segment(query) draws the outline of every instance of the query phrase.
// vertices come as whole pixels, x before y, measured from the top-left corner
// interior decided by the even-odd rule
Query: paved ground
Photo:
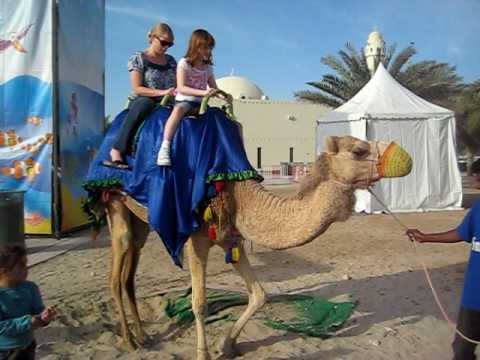
[[[26,240],[28,255],[28,261],[29,267],[32,267],[55,257],[61,255],[86,243],[91,239],[89,230],[84,230],[76,233],[69,237],[60,239],[56,239],[45,237],[38,238],[28,237]]]

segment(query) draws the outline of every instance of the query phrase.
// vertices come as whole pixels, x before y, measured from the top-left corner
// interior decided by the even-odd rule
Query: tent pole
[[[53,190],[52,208],[53,220],[52,224],[54,238],[61,239],[61,185],[59,176],[60,166],[60,138],[59,115],[59,90],[58,53],[58,27],[59,23],[58,18],[58,0],[52,0],[52,88],[53,98],[52,121],[53,135],[54,139],[53,144],[52,164]]]

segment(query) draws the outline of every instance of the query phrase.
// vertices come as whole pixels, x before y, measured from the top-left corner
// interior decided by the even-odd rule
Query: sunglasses
[[[162,47],[166,47],[168,48],[174,45],[174,43],[169,41],[161,40],[160,38],[156,37],[155,37],[159,42]]]

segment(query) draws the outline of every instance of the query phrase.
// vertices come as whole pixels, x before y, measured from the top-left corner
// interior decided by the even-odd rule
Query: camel
[[[354,190],[366,188],[383,177],[394,177],[407,175],[411,168],[411,158],[401,147],[393,143],[369,142],[347,136],[327,138],[327,151],[321,154],[314,164],[310,175],[306,176],[295,197],[281,198],[264,189],[262,185],[255,181],[228,182],[224,190],[232,222],[243,238],[270,249],[279,250],[301,246],[310,242],[326,231],[333,222],[348,220],[355,202]],[[130,350],[142,344],[146,337],[141,324],[135,297],[135,274],[142,249],[149,233],[148,218],[148,209],[129,196],[113,196],[105,203],[110,233],[113,257],[110,280],[111,291],[119,314],[123,341]],[[228,245],[226,230],[220,231],[215,242],[208,238],[206,224],[200,230],[192,234],[186,244],[192,287],[192,307],[195,317],[197,341],[196,360],[211,359],[208,351],[205,327],[206,305],[206,269],[209,249],[216,244],[227,251]],[[240,258],[233,266],[245,281],[249,300],[246,309],[219,344],[219,352],[226,357],[235,357],[236,340],[248,320],[266,301],[266,295],[250,264],[245,250],[239,245]],[[133,317],[135,337],[130,333],[121,292],[126,292],[129,305]]]

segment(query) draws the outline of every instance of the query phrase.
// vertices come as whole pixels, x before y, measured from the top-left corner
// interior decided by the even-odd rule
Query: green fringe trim
[[[102,192],[106,190],[121,189],[123,186],[121,180],[114,178],[102,180],[93,180],[87,181],[82,184],[83,189],[88,193],[87,197],[82,203],[82,209],[88,216],[89,221],[98,226],[104,223],[105,217],[104,210],[99,208]],[[219,173],[213,174],[207,177],[206,182],[209,183],[217,181],[241,181],[253,179],[260,182],[263,181],[263,177],[254,170],[246,170],[241,172]]]
[[[256,180],[260,182],[264,180],[262,176],[258,172],[254,170],[245,170],[245,171],[226,173],[218,173],[209,175],[206,180],[206,183],[209,183],[217,181],[242,181],[251,179]]]
[[[82,183],[82,188],[86,191],[88,195],[81,205],[82,209],[88,216],[89,221],[93,223],[95,227],[102,225],[105,221],[105,215],[103,211],[98,211],[98,206],[100,202],[101,195],[104,190],[109,190],[123,188],[122,183],[120,180],[113,178],[109,179],[103,180],[92,180]]]

